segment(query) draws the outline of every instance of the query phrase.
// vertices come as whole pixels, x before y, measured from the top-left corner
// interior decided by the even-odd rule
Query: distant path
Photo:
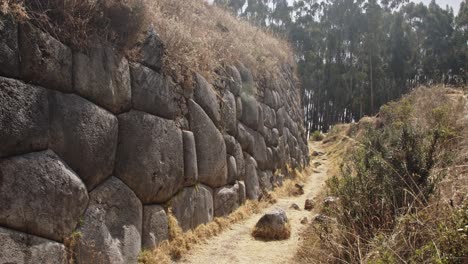
[[[322,156],[312,157],[311,164],[318,161],[323,164],[316,168],[314,173],[308,177],[304,187],[305,194],[297,197],[290,197],[279,199],[277,203],[259,213],[254,215],[242,222],[235,224],[228,230],[211,239],[205,244],[198,245],[186,255],[179,263],[206,264],[233,264],[237,263],[254,264],[263,263],[267,264],[278,263],[278,264],[291,263],[299,245],[299,234],[304,230],[307,225],[303,225],[299,222],[303,217],[307,217],[310,223],[312,217],[312,213],[303,209],[306,198],[313,198],[323,189],[325,181],[327,177],[328,165],[327,154]],[[291,223],[292,231],[291,238],[287,240],[266,242],[254,240],[250,234],[252,229],[260,217],[266,212],[276,208],[281,208],[285,210]],[[323,151],[321,142],[313,142],[312,149],[316,151]],[[300,206],[301,211],[288,208],[294,203]]]

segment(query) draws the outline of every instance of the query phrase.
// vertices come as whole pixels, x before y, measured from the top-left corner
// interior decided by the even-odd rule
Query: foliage
[[[314,131],[311,136],[311,140],[316,141],[320,141],[324,139],[324,135],[319,131]]]
[[[463,114],[460,107],[465,104],[452,99],[439,88],[431,89],[419,89],[397,102],[392,102],[382,107],[379,115],[382,126],[363,126],[364,133],[356,133],[358,145],[348,153],[339,177],[332,177],[327,183],[328,190],[331,195],[339,197],[339,203],[333,207],[324,208],[322,212],[337,221],[318,226],[316,231],[324,249],[330,257],[329,262],[342,261],[350,263],[394,263],[410,261],[410,263],[462,263],[468,250],[466,246],[467,238],[465,228],[467,221],[466,201],[462,208],[439,203],[437,188],[438,184],[446,175],[455,154],[451,151],[460,139],[461,128],[457,122]],[[434,96],[440,100],[434,101]]]
[[[468,51],[466,47],[468,23],[467,14],[468,6],[466,0],[461,1],[459,14],[455,17],[452,9],[440,7],[434,0],[428,5],[400,0],[359,0],[355,1],[347,0],[297,0],[290,6],[286,0],[219,0],[215,2],[228,7],[241,17],[245,17],[253,23],[267,27],[286,36],[294,46],[298,63],[298,70],[304,90],[303,97],[308,132],[318,130],[327,131],[334,123],[357,121],[363,117],[375,114],[381,105],[398,98],[418,85],[439,83],[450,84],[467,84]]]

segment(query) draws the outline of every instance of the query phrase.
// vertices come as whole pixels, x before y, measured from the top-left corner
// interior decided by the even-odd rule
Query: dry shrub
[[[95,41],[103,41],[113,43],[115,46],[124,50],[128,49],[135,45],[142,32],[147,28],[147,18],[145,0],[41,0],[0,0],[0,6],[2,13],[9,14],[22,21],[29,21],[44,31],[47,32],[64,43],[69,45],[76,49],[84,49],[96,45]]]
[[[150,15],[152,23],[167,48],[166,66],[176,80],[182,83],[184,78],[191,78],[193,72],[199,72],[207,78],[213,80],[215,71],[225,64],[234,64],[239,61],[252,70],[257,77],[268,74],[278,74],[283,64],[294,65],[292,50],[287,42],[277,38],[261,29],[252,26],[247,22],[240,20],[221,8],[209,5],[202,0],[159,0],[148,2]]]

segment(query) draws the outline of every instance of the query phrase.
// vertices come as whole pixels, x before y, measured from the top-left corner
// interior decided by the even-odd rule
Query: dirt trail
[[[304,195],[279,199],[277,203],[265,209],[260,213],[254,215],[242,222],[235,224],[228,230],[211,239],[205,244],[199,245],[188,253],[179,263],[188,263],[199,264],[214,263],[218,264],[245,263],[266,263],[270,264],[275,263],[291,263],[300,243],[300,234],[307,226],[300,223],[300,221],[303,217],[307,217],[310,223],[313,214],[303,209],[306,198],[313,198],[323,189],[325,181],[327,177],[328,165],[327,154],[324,155],[313,157],[311,163],[319,162],[321,163],[307,179],[304,188]],[[255,240],[250,234],[254,226],[261,216],[274,208],[281,208],[285,210],[291,223],[292,230],[290,239],[281,241],[273,241],[267,242]],[[312,149],[317,151],[322,152],[321,142],[312,144]],[[302,209],[299,211],[289,208],[294,202]]]

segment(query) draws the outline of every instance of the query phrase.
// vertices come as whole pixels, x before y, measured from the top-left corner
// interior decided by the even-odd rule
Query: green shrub
[[[320,141],[324,139],[324,135],[319,131],[314,131],[311,136],[311,139],[314,141]]]

